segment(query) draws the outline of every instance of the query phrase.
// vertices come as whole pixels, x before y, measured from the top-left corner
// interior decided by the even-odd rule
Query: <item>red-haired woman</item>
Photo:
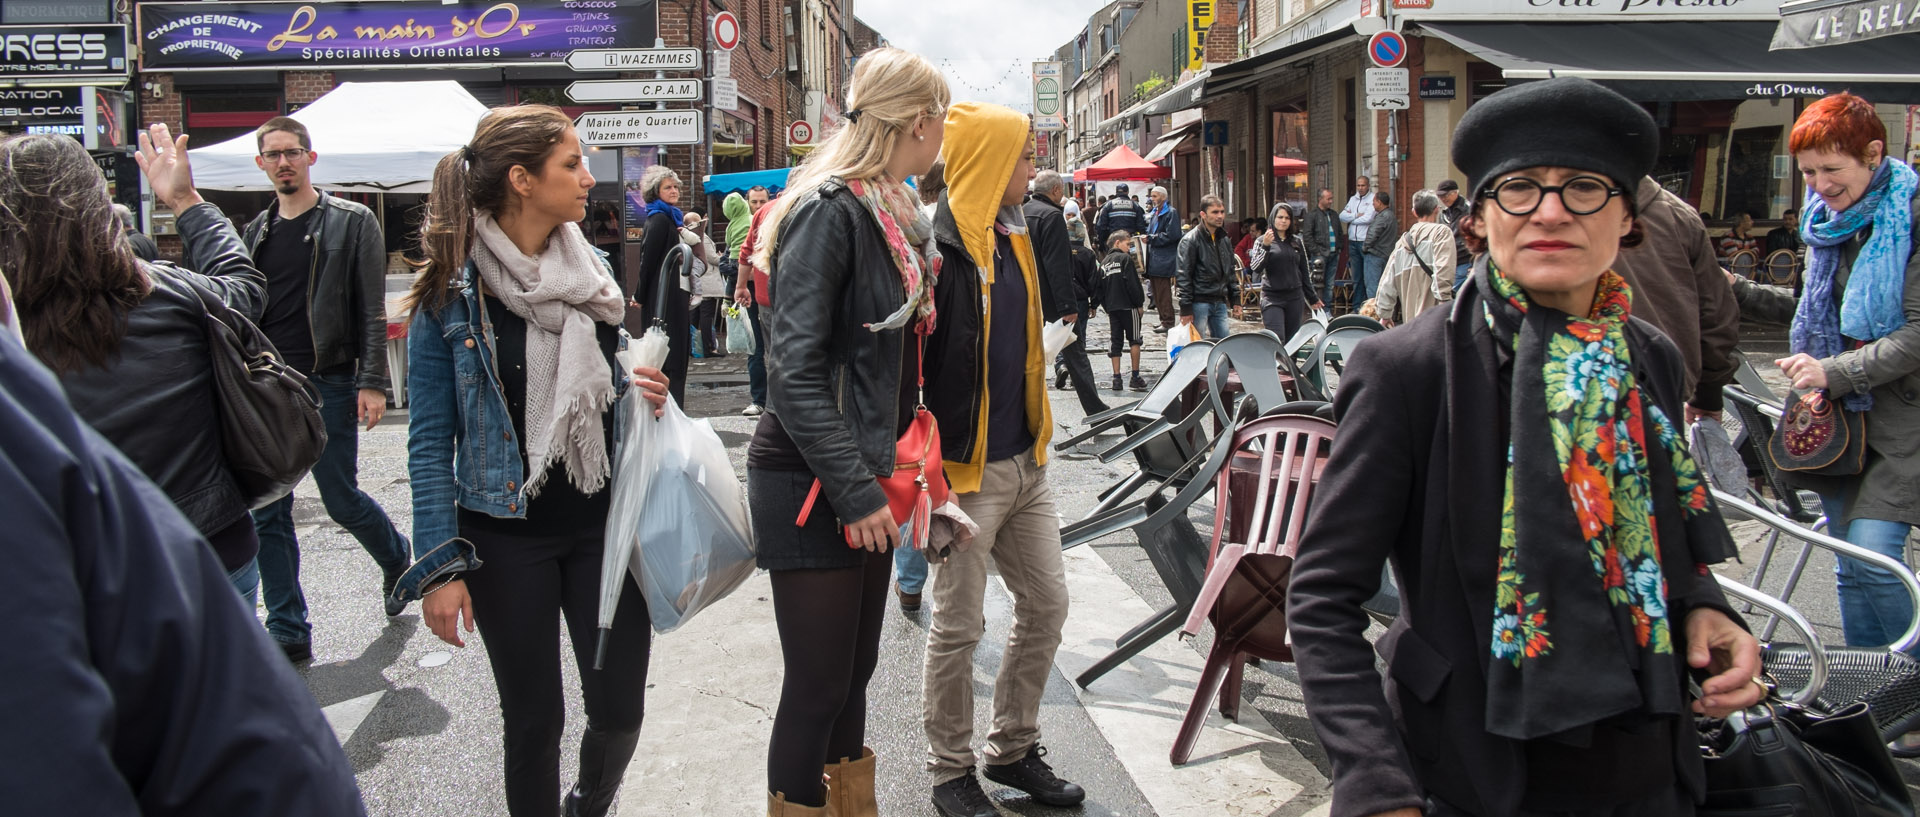
[[[1849,410],[1867,413],[1866,465],[1856,477],[1798,479],[1821,496],[1832,535],[1902,560],[1909,530],[1920,521],[1914,490],[1920,485],[1920,256],[1915,253],[1914,233],[1920,232],[1920,202],[1914,169],[1886,155],[1887,133],[1872,104],[1845,92],[1813,102],[1796,121],[1789,142],[1807,185],[1801,235],[1808,249],[1803,297],[1796,306],[1789,292],[1740,281],[1735,287],[1744,313],[1791,323],[1791,356],[1777,361],[1796,390],[1824,390]],[[1882,569],[1840,558],[1836,569],[1844,636],[1849,646],[1887,645],[1905,631],[1915,611],[1897,579]]]

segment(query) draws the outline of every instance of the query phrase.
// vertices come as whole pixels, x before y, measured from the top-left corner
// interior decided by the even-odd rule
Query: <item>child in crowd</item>
[[[1127,386],[1136,391],[1146,391],[1147,385],[1140,374],[1141,330],[1140,310],[1144,305],[1144,292],[1137,262],[1131,252],[1133,239],[1126,230],[1116,230],[1109,237],[1106,248],[1108,253],[1101,265],[1097,297],[1109,316],[1111,340],[1109,355],[1113,371],[1112,390],[1123,391],[1120,362],[1123,341],[1131,347],[1131,376]]]

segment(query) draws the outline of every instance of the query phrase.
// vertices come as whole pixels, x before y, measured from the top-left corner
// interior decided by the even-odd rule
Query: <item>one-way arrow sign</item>
[[[701,50],[696,48],[632,48],[628,49],[586,49],[569,52],[566,62],[569,68],[578,71],[639,71],[643,70],[684,71],[698,70],[701,66]]]
[[[583,104],[621,102],[661,101],[698,101],[702,95],[701,81],[696,79],[669,79],[665,80],[615,80],[577,81],[570,84],[565,92],[574,101]]]

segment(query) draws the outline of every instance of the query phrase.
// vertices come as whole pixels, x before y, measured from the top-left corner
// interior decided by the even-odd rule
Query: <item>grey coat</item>
[[[1920,526],[1920,415],[1920,252],[1913,252],[1907,263],[1903,307],[1907,324],[1888,335],[1856,349],[1822,360],[1830,390],[1837,394],[1870,393],[1875,404],[1866,417],[1868,455],[1864,471],[1844,486],[1816,478],[1803,480],[1808,488],[1823,492],[1848,487],[1852,498],[1844,512],[1845,519],[1875,519]],[[1734,288],[1744,318],[1790,324],[1798,305],[1791,291],[1742,280]],[[1835,297],[1844,291],[1847,275],[1864,240],[1861,235],[1844,245]],[[1914,198],[1915,233],[1920,236],[1920,194]]]
[[[1394,247],[1400,236],[1397,218],[1393,210],[1389,208],[1378,213],[1369,225],[1363,245],[1363,254],[1383,258],[1390,256]]]

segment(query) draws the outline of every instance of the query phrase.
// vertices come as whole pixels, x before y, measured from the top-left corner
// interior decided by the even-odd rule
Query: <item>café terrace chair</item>
[[[1743,249],[1733,253],[1725,259],[1725,266],[1735,274],[1748,279],[1766,283],[1760,278],[1763,272],[1758,253],[1749,249]]]
[[[1818,495],[1796,488],[1776,466],[1767,448],[1781,413],[1780,405],[1760,399],[1738,385],[1724,387],[1725,403],[1742,425],[1739,446],[1745,461],[1757,461],[1772,496],[1768,497],[1751,488],[1743,492],[1747,500],[1811,532],[1821,531],[1826,525]],[[1771,527],[1747,584],[1756,587],[1764,586],[1783,533],[1781,529]],[[1803,543],[1786,574],[1781,595],[1790,598],[1797,587],[1811,556],[1814,545]],[[1770,617],[1762,631],[1762,636],[1770,636],[1779,619]],[[1739,517],[1736,510],[1729,513],[1729,517]]]
[[[1175,766],[1187,763],[1216,694],[1222,716],[1237,722],[1246,657],[1287,662],[1294,660],[1285,620],[1287,587],[1306,521],[1308,505],[1336,428],[1332,422],[1309,416],[1277,415],[1250,420],[1235,431],[1230,442],[1217,446],[1235,466],[1222,468],[1217,476],[1212,548],[1203,584],[1188,610],[1181,633],[1194,636],[1210,620],[1216,633],[1207,661],[1169,757]],[[1231,487],[1236,469],[1254,476],[1250,503]],[[1244,536],[1236,536],[1234,528],[1244,528]],[[1230,512],[1245,519],[1229,520]]]
[[[1792,286],[1800,270],[1799,258],[1794,251],[1787,249],[1779,249],[1767,255],[1763,264],[1767,280],[1766,282],[1776,286]]]
[[[1283,351],[1289,357],[1293,358],[1298,363],[1304,363],[1312,351],[1316,342],[1327,330],[1327,325],[1319,320],[1309,318],[1284,344]]]
[[[1766,672],[1783,685],[1804,684],[1818,662],[1809,651],[1819,649],[1829,670],[1816,702],[1821,710],[1832,712],[1854,702],[1866,702],[1883,739],[1891,740],[1920,727],[1920,660],[1909,653],[1920,643],[1920,615],[1915,618],[1892,644],[1879,647],[1818,647],[1814,641],[1805,646],[1772,647],[1763,655]],[[1887,570],[1903,585],[1916,610],[1920,612],[1920,583],[1904,561],[1813,531],[1747,499],[1715,489],[1712,494],[1722,508],[1734,510],[1782,534],[1816,547]],[[1792,593],[1790,588],[1774,597],[1790,606]],[[1771,626],[1756,635],[1764,641],[1772,640]]]
[[[1357,324],[1334,327],[1330,324],[1329,330],[1316,344],[1306,366],[1302,367],[1299,394],[1306,399],[1332,400],[1337,381],[1329,374],[1337,377],[1344,369],[1345,361],[1358,343],[1380,331]]]

